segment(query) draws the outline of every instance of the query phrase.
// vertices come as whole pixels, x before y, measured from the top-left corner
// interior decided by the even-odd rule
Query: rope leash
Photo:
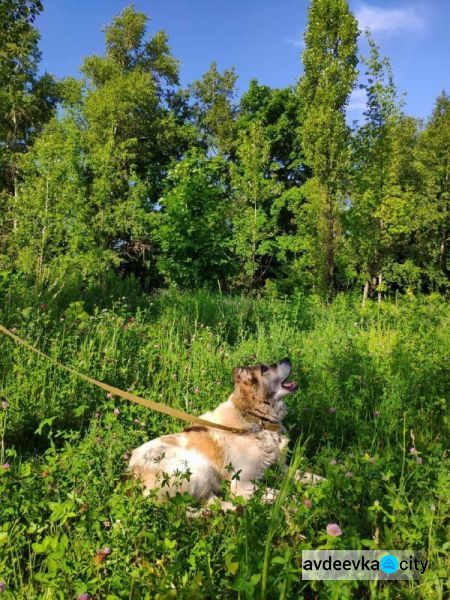
[[[249,428],[235,428],[206,420],[189,414],[183,411],[171,407],[164,404],[149,400],[122,390],[119,388],[97,380],[69,366],[63,364],[30,344],[0,324],[0,331],[10,338],[16,343],[50,362],[54,365],[72,374],[85,381],[114,395],[172,417],[181,420],[203,427],[213,428],[229,432],[241,434],[251,433],[255,431],[255,427]],[[269,429],[273,431],[279,431],[282,429],[276,424],[260,422],[258,424],[261,429]]]

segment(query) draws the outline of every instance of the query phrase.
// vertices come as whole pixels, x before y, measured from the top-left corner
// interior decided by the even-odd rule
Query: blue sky
[[[256,77],[261,83],[275,87],[281,87],[294,83],[301,73],[300,56],[309,0],[136,0],[135,7],[150,16],[149,32],[166,29],[173,53],[181,62],[181,80],[184,85],[198,78],[208,69],[211,61],[216,60],[220,68],[235,67],[239,76],[238,85],[240,92],[244,92],[250,79]],[[444,88],[450,92],[450,37],[447,32],[450,21],[450,0],[350,0],[350,5],[362,28],[369,26],[384,55],[390,56],[397,86],[400,92],[406,92],[406,111],[416,117],[428,117],[431,111],[436,97]],[[44,12],[38,19],[36,24],[41,34],[42,68],[58,76],[77,75],[83,58],[90,54],[104,52],[102,27],[131,2],[124,0],[44,0]],[[349,119],[360,117],[364,98],[358,90],[352,96],[349,107]]]

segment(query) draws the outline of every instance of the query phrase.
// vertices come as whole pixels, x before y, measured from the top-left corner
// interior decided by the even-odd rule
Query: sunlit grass
[[[181,496],[162,506],[143,498],[137,485],[124,477],[128,452],[146,439],[183,428],[184,424],[102,393],[2,338],[0,342],[0,394],[7,408],[0,408],[1,462],[10,466],[0,471],[0,581],[5,582],[4,598],[72,598],[87,592],[94,598],[297,598],[301,596],[323,598],[444,598],[445,517],[449,483],[444,463],[448,381],[448,309],[438,296],[359,308],[351,297],[340,296],[328,307],[316,298],[278,299],[217,296],[201,291],[197,293],[168,292],[134,301],[112,300],[97,309],[91,302],[54,305],[30,298],[28,305],[5,298],[0,311],[0,321],[57,359],[106,382],[196,414],[217,405],[231,393],[231,370],[236,365],[291,357],[300,391],[290,399],[286,425],[291,437],[291,450],[298,440],[301,444],[291,460],[327,477],[325,484],[309,489],[276,473],[268,474],[268,483],[282,490],[274,506],[264,505],[258,496],[247,503],[242,514],[225,514],[214,509],[209,518],[187,519],[185,513],[191,499]],[[433,564],[418,586],[376,586],[362,583],[313,584],[301,581],[301,550],[320,547],[346,548],[403,548],[426,552]],[[326,534],[327,523],[338,523],[344,534],[336,539]]]

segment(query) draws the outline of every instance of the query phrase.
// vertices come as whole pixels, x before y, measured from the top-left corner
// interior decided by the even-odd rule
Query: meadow
[[[257,495],[238,512],[224,514],[213,508],[210,514],[193,520],[185,515],[193,499],[180,495],[163,505],[142,496],[139,485],[125,476],[129,451],[147,439],[185,427],[183,423],[104,394],[0,336],[0,591],[5,599],[34,599],[305,598],[324,599],[369,598],[444,599],[449,545],[445,524],[448,517],[449,485],[445,446],[448,439],[448,306],[441,296],[415,297],[411,294],[378,304],[369,300],[363,309],[352,295],[339,295],[328,305],[314,295],[285,298],[269,293],[258,298],[168,290],[144,296],[131,282],[86,292],[76,301],[63,298],[51,303],[50,296],[11,285],[1,293],[0,322],[62,362],[106,382],[195,414],[216,406],[232,392],[231,371],[237,365],[290,357],[300,389],[290,400],[286,425],[291,439],[290,460],[327,478],[319,487],[305,487],[273,471],[267,478],[283,490],[279,502],[265,506]],[[419,582],[301,582],[301,550],[322,549],[406,549],[421,552],[431,563]],[[325,531],[328,523],[338,524],[343,534],[334,538]]]
[[[442,600],[448,596],[449,437],[449,322],[450,94],[440,91],[430,115],[410,115],[383,48],[357,18],[364,5],[354,15],[347,0],[310,0],[305,20],[291,26],[304,32],[297,72],[279,80],[284,65],[272,65],[276,79],[261,77],[270,38],[246,6],[233,32],[225,19],[215,17],[217,40],[251,39],[265,42],[253,76],[238,80],[239,69],[215,56],[209,40],[181,28],[203,50],[197,67],[192,52],[177,58],[167,31],[131,4],[113,17],[111,3],[99,1],[83,22],[79,2],[63,11],[50,2],[45,44],[57,34],[58,76],[46,71],[53,61],[41,53],[39,27],[46,0],[0,0],[0,323],[61,363],[114,386],[197,415],[217,406],[231,394],[233,367],[290,358],[299,390],[288,398],[289,474],[273,470],[263,483],[281,490],[274,505],[262,503],[262,492],[227,515],[215,507],[197,519],[186,516],[193,499],[181,494],[161,505],[126,474],[131,451],[148,439],[185,428],[186,424],[105,393],[0,335],[0,597],[10,600],[283,599],[329,600],[372,599]],[[412,550],[430,563],[417,582],[302,582],[302,550],[327,549]],[[326,477],[318,487],[306,487],[293,479],[294,466]],[[174,27],[174,46],[180,48],[180,10],[164,6]],[[207,9],[220,11],[222,3],[202,3],[202,30],[207,31]],[[102,9],[103,45],[99,44],[94,13]],[[73,36],[63,36],[58,17],[69,23]],[[211,64],[199,78],[189,81],[189,74],[199,74],[210,54]],[[287,18],[286,10],[276,8],[277,18]],[[78,76],[73,65],[83,55]],[[279,28],[267,19],[271,34]],[[69,46],[76,37],[84,47]],[[351,112],[358,92],[358,112]]]

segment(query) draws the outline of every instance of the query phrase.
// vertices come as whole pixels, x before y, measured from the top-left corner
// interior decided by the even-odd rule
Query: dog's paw
[[[197,509],[192,507],[188,507],[186,511],[186,516],[193,519],[200,518],[209,518],[212,516],[213,512],[207,507],[199,508]]]
[[[294,478],[294,481],[305,485],[317,485],[327,480],[323,477],[309,472],[300,473],[302,472],[297,471]]]
[[[269,504],[274,503],[279,494],[279,490],[271,488],[267,488],[264,492],[262,498],[264,502]]]

